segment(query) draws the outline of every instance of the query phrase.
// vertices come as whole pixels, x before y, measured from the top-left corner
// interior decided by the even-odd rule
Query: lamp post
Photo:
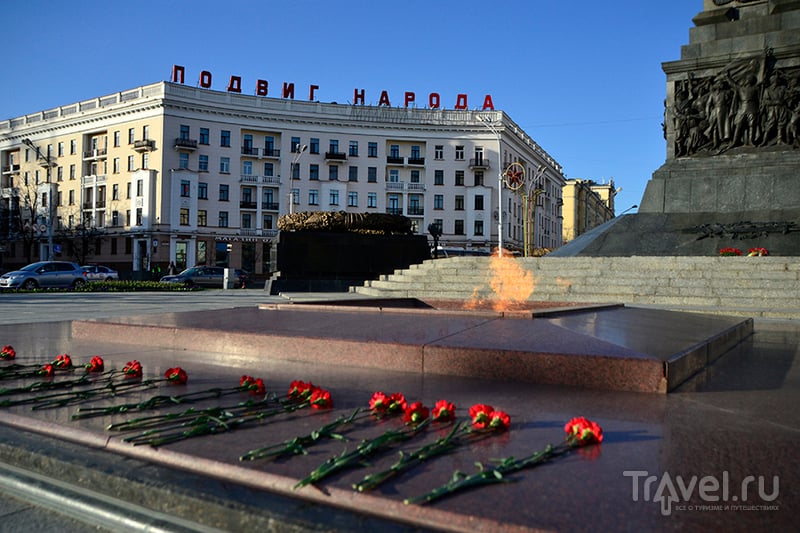
[[[639,205],[635,204],[633,205],[622,212],[618,215],[616,216],[621,216],[628,212],[629,211],[638,207],[638,206]]]
[[[34,150],[39,160],[44,160],[46,164],[46,181],[48,188],[48,202],[47,230],[48,236],[47,255],[44,260],[53,260],[53,234],[54,202],[53,185],[51,181],[51,169],[53,164],[49,154],[43,155],[38,147],[28,137],[21,140],[25,145]]]
[[[307,145],[303,144],[303,145],[297,147],[297,152],[292,161],[290,169],[290,184],[291,186],[291,182],[294,178],[294,169],[297,168],[300,159],[307,148]],[[289,201],[289,208],[288,212],[290,215],[293,214],[293,201],[294,199],[293,190],[290,186],[290,190],[288,195]]]
[[[498,201],[498,256],[502,258],[503,252],[503,219],[502,212],[503,208],[502,201],[503,176],[502,161],[501,134],[499,130],[490,122],[488,118],[478,115],[477,118],[491,131],[495,134],[498,144],[498,183],[497,187]]]

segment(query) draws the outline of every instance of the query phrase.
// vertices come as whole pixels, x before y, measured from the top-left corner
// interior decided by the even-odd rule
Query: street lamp
[[[633,205],[622,212],[618,215],[616,216],[621,216],[628,212],[629,211],[638,207],[638,206],[639,205],[635,204]]]
[[[289,208],[288,212],[290,215],[293,214],[293,202],[294,198],[293,191],[291,187],[291,180],[294,179],[294,169],[297,168],[300,159],[305,151],[307,150],[308,146],[304,144],[297,147],[297,152],[293,159],[291,163],[290,172],[290,190],[288,195],[289,201]]]
[[[48,187],[48,209],[47,226],[48,238],[47,255],[45,260],[53,260],[53,234],[54,202],[53,185],[51,179],[51,170],[53,163],[49,154],[43,155],[38,147],[28,137],[21,140],[25,145],[34,150],[39,160],[44,160],[46,164],[46,180]]]
[[[503,220],[502,213],[503,209],[502,200],[503,176],[502,161],[501,132],[490,122],[488,118],[478,114],[477,118],[481,122],[491,131],[495,134],[498,144],[498,183],[497,187],[498,201],[498,214],[497,218],[498,222],[498,256],[502,258],[503,252]]]

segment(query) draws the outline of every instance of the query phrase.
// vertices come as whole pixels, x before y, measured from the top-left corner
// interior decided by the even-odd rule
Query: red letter
[[[284,82],[283,85],[283,98],[289,98],[294,99],[294,83],[290,83]]]
[[[309,101],[314,101],[315,97],[315,93],[318,88],[319,90],[319,85],[313,85],[313,84],[309,86]]]
[[[386,90],[382,90],[378,105],[380,106],[382,105],[391,106],[389,99],[388,94]]]
[[[435,109],[440,107],[440,94],[438,93],[430,93],[429,98],[429,106],[431,109]]]
[[[203,70],[200,75],[199,85],[204,88],[210,88],[212,80],[212,74],[208,71]]]
[[[227,90],[228,92],[232,92],[241,93],[241,76],[231,76]]]
[[[365,105],[365,89],[361,89],[360,93],[358,89],[354,89],[354,94],[353,105],[355,105],[359,103],[360,100],[361,105]]]
[[[495,109],[493,104],[492,97],[489,93],[485,97],[482,110],[493,110]]]
[[[467,95],[465,94],[458,94],[457,97],[456,103],[454,107],[454,109],[466,109],[468,108],[467,101]]]
[[[405,107],[408,107],[410,103],[415,101],[415,93],[413,92],[405,92]]]
[[[172,75],[172,79],[171,81],[175,83],[179,83],[184,84],[184,76],[185,70],[183,66],[173,65]]]
[[[256,94],[259,96],[267,96],[268,92],[268,81],[259,79],[260,80],[257,80],[256,90]]]

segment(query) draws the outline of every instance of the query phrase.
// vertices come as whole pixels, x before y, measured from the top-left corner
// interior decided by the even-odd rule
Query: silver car
[[[82,266],[81,269],[84,273],[85,278],[89,281],[103,281],[118,280],[119,276],[118,272],[108,267],[98,265]]]
[[[16,271],[9,272],[0,276],[0,289],[20,289],[33,290],[39,288],[64,288],[77,287],[86,283],[86,278],[78,264],[64,261],[43,261],[30,264]]]

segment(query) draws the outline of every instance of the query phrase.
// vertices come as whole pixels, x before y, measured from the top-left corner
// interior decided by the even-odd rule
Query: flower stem
[[[104,407],[95,407],[79,408],[77,412],[71,416],[72,420],[84,419],[93,417],[124,413],[130,411],[140,411],[156,409],[165,404],[179,404],[190,403],[207,399],[219,398],[223,396],[241,392],[241,388],[237,387],[232,389],[228,389],[214,388],[202,391],[180,395],[157,395],[141,402],[122,404]]]

